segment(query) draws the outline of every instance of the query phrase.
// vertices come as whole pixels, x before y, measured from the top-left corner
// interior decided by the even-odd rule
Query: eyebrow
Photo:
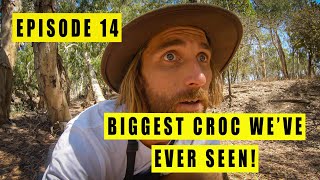
[[[167,48],[171,46],[180,45],[185,45],[186,43],[180,39],[174,39],[169,41],[168,41],[160,45],[157,49],[160,50]]]
[[[212,50],[209,44],[205,43],[202,42],[200,45],[201,47],[210,51],[212,51]]]
[[[157,50],[162,50],[171,46],[181,45],[185,45],[186,43],[186,42],[180,39],[175,39],[165,42],[158,47],[157,46]],[[211,46],[210,48],[209,44],[202,42],[200,44],[201,48],[206,49],[210,51],[212,51]]]

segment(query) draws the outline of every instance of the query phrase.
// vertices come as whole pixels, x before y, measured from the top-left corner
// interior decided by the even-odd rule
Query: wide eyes
[[[164,56],[164,59],[167,61],[172,61],[176,60],[176,55],[174,53],[170,52],[168,54],[167,52]]]
[[[208,56],[204,53],[200,53],[197,58],[198,60],[198,61],[202,62],[206,62],[208,60]]]
[[[169,61],[173,61],[177,60],[178,57],[177,56],[174,52],[168,52],[163,56],[164,60]],[[205,62],[209,59],[208,58],[207,54],[206,54],[202,52],[198,54],[197,59],[199,62]]]

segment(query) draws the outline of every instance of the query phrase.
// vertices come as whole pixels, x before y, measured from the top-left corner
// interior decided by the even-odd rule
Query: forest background
[[[223,74],[224,81],[226,85],[224,104],[219,108],[212,110],[218,112],[301,112],[307,114],[307,141],[304,145],[294,143],[285,145],[292,148],[283,153],[283,161],[278,159],[281,155],[272,157],[260,155],[262,159],[262,171],[258,174],[232,174],[230,178],[294,178],[303,179],[307,177],[313,179],[320,179],[320,119],[320,81],[320,7],[319,2],[312,0],[175,0],[168,1],[159,0],[63,0],[1,0],[0,94],[0,179],[9,177],[35,179],[40,176],[45,167],[45,161],[49,146],[55,142],[63,130],[64,124],[85,108],[97,102],[116,97],[116,93],[111,90],[103,81],[100,74],[100,64],[103,51],[107,44],[103,43],[12,43],[11,38],[11,16],[13,12],[93,13],[98,12],[122,12],[123,25],[142,14],[157,8],[173,4],[194,3],[203,3],[221,6],[232,11],[240,17],[244,28],[244,35],[238,51],[231,63]],[[272,155],[281,154],[284,145],[276,143],[270,147],[261,145],[266,149],[274,149]],[[298,150],[301,154],[291,154]],[[289,159],[294,155],[297,159]],[[229,141],[225,143],[239,143]],[[302,162],[301,166],[295,165]]]

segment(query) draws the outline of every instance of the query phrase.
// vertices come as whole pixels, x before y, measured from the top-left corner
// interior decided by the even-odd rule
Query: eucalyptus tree
[[[10,107],[12,91],[13,77],[13,70],[15,65],[17,49],[17,43],[12,42],[12,12],[19,12],[21,8],[21,1],[19,0],[14,1],[8,0],[3,0],[1,3],[1,34],[0,38],[1,42],[0,43],[0,88],[0,124],[7,122],[9,119]]]
[[[258,15],[259,21],[259,25],[264,28],[268,29],[271,37],[272,43],[276,49],[281,63],[281,67],[282,73],[284,78],[289,78],[285,53],[283,47],[282,42],[279,35],[279,32],[278,32],[281,27],[285,27],[285,23],[287,20],[288,16],[290,16],[289,12],[292,7],[292,2],[289,0],[284,0],[280,1],[276,0],[253,0],[255,9]]]
[[[60,122],[58,123],[63,124],[71,119],[67,99],[64,88],[65,84],[65,76],[63,73],[63,68],[62,61],[58,54],[58,47],[56,43],[49,43],[33,43],[35,68],[37,73],[37,78],[39,87],[39,91],[43,91],[43,96],[45,101],[48,113],[48,119],[53,123]],[[36,0],[34,5],[36,13],[51,13],[56,12],[54,0]],[[65,128],[62,125],[61,128]]]
[[[288,24],[287,30],[289,31],[290,41],[293,46],[294,50],[298,52],[304,51],[308,57],[308,64],[307,69],[308,75],[310,78],[313,72],[314,75],[314,65],[318,59],[320,62],[320,5],[312,0],[311,2],[303,4],[299,3],[297,9],[293,14]]]

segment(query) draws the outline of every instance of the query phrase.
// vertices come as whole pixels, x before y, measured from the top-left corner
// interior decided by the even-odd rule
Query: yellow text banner
[[[306,140],[306,118],[305,114],[261,114],[257,113],[249,114],[244,113],[236,114],[224,114],[202,113],[104,113],[104,138],[110,140],[133,140],[137,139],[144,140],[161,140],[165,139],[172,140],[172,139],[179,140]]]
[[[259,153],[257,145],[200,145],[196,146],[192,145],[152,145],[151,166],[151,171],[155,173],[170,173],[187,172],[202,173],[225,172],[259,172]]]
[[[12,18],[12,38],[13,42],[122,42],[122,17],[121,13],[13,13]]]

